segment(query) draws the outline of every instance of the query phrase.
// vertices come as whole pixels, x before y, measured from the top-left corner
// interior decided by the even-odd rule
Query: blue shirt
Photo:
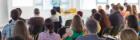
[[[2,32],[2,37],[5,37],[7,39],[12,37],[13,35],[12,36],[13,32],[13,29],[16,23],[16,21],[12,20],[11,23],[6,24],[3,29]]]
[[[52,0],[52,3],[53,7],[60,7],[61,1],[62,0]]]
[[[94,35],[90,34],[92,35],[81,36],[76,39],[77,40],[104,40],[100,38],[96,35]]]

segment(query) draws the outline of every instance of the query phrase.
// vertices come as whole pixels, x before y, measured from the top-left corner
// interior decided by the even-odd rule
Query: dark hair
[[[95,13],[94,17],[97,21],[101,21],[102,17],[99,13]]]
[[[128,25],[129,27],[135,29],[138,33],[138,28],[137,19],[135,15],[129,15],[128,18]]]
[[[15,8],[19,11],[19,15],[23,14],[22,13],[22,12],[21,8]]]
[[[83,22],[80,16],[79,15],[75,15],[73,18],[71,25],[72,29],[77,32],[79,33],[83,32]]]
[[[130,11],[131,13],[131,9],[132,9],[130,5],[128,5],[126,11]]]
[[[46,19],[45,22],[45,30],[47,30],[48,28],[49,32],[49,33],[53,33],[54,31],[54,24],[51,19]]]
[[[133,15],[136,15],[137,13],[137,9],[136,5],[132,5],[132,9]]]
[[[31,34],[34,35],[35,35],[43,31],[44,23],[44,19],[41,17],[33,17],[29,19],[28,24],[30,25],[29,29]]]
[[[91,13],[92,11],[92,15],[98,12],[97,11],[96,9],[92,9]]]
[[[14,8],[11,12],[11,18],[15,20],[17,20],[19,17],[19,12],[15,9]]]
[[[51,11],[51,15],[56,15],[56,12],[53,8]]]
[[[77,14],[78,15],[82,17],[83,16],[83,12],[82,11],[78,11]]]
[[[107,6],[105,7],[109,9],[111,7],[109,5],[105,5]]]
[[[124,10],[123,6],[121,6],[119,7],[122,12]]]
[[[34,9],[34,14],[37,15],[41,14],[40,13],[39,9],[37,8]]]

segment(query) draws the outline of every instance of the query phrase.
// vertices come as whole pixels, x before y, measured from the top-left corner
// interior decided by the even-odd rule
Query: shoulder
[[[83,40],[84,38],[84,36],[80,36],[75,40]]]
[[[42,32],[38,34],[40,35],[38,36],[42,36],[46,33]]]

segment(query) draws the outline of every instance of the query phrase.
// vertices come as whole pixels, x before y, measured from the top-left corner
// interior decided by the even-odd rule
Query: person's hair
[[[138,40],[138,36],[136,32],[137,31],[135,31],[132,29],[123,29],[125,30],[121,31],[120,35],[120,39],[123,40]]]
[[[15,36],[13,37],[6,39],[8,40],[25,40],[23,37],[19,36]]]
[[[106,12],[102,9],[99,9],[99,13],[100,13],[102,17],[101,26],[102,26],[110,27],[111,25],[109,18],[105,13]],[[102,25],[102,24],[103,24],[104,25]]]
[[[20,16],[22,13],[22,12],[21,8],[16,8],[18,11]]]
[[[134,28],[138,33],[138,26],[137,19],[135,15],[129,15],[127,19],[128,21],[128,25],[130,28]]]
[[[113,8],[114,10],[119,11],[119,6],[118,5],[114,5]]]
[[[101,14],[97,13],[96,13],[93,15],[94,17],[97,21],[101,21],[102,19],[102,18]]]
[[[14,28],[14,33],[13,31],[14,34],[12,35],[16,36],[20,36],[24,38],[25,39],[29,39],[29,31],[27,30],[27,26],[26,25],[23,21],[19,20],[16,22],[16,24]]]
[[[12,19],[17,20],[19,17],[19,12],[15,9],[14,8],[11,12],[11,15],[10,15]]]
[[[131,14],[132,10],[132,9],[130,5],[128,5],[126,9],[127,12],[128,10]]]
[[[45,30],[49,30],[49,32],[50,34],[54,32],[54,24],[51,19],[50,20],[49,18],[45,20]]]
[[[56,11],[53,9],[51,9],[51,15],[56,15]]]
[[[43,31],[44,23],[44,19],[41,17],[34,17],[30,18],[28,22],[29,26],[30,34],[35,35]]]
[[[126,2],[125,1],[124,6],[127,6],[129,4]]]
[[[124,10],[123,6],[121,6],[119,7],[120,11],[123,11]]]
[[[92,11],[92,15],[98,12],[97,11],[96,9],[92,9],[91,13]]]
[[[81,17],[79,15],[75,15],[72,21],[71,25],[72,29],[76,31],[77,32],[83,32],[83,23]]]
[[[34,14],[37,15],[41,14],[40,13],[40,10],[37,8],[34,9]]]
[[[137,13],[137,9],[136,5],[132,5],[132,11],[133,15],[136,15]]]
[[[77,14],[78,15],[82,17],[83,16],[83,12],[82,11],[78,11]]]
[[[91,18],[87,20],[86,25],[87,30],[91,33],[97,33],[99,31],[99,27],[97,23],[98,22],[93,19],[95,18]]]
[[[106,8],[109,9],[111,7],[108,5],[106,5]]]
[[[112,9],[115,4],[113,2],[111,5]]]

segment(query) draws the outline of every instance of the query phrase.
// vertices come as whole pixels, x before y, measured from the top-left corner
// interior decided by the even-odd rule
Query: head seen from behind
[[[138,40],[138,36],[136,32],[137,31],[135,31],[132,29],[123,29],[125,30],[121,31],[120,35],[120,39],[123,40]]]
[[[25,21],[18,20],[16,23],[15,27],[14,28],[14,36],[19,36],[25,38],[23,39],[28,39],[29,37],[29,33],[28,32],[30,31],[27,31],[27,27],[25,23],[23,22]]]
[[[77,14],[78,15],[82,17],[83,16],[83,12],[82,11],[78,11]]]
[[[49,18],[45,20],[45,30],[47,31],[48,30],[50,34],[54,32],[54,24],[51,19],[50,20]]]
[[[37,8],[34,9],[34,14],[37,15],[41,14],[40,13],[40,10]]]
[[[83,23],[81,17],[79,15],[75,15],[72,21],[71,26],[74,31],[79,32],[83,32]]]
[[[11,15],[10,15],[13,20],[17,20],[19,17],[20,16],[18,11],[15,9],[14,8],[11,12]]]

